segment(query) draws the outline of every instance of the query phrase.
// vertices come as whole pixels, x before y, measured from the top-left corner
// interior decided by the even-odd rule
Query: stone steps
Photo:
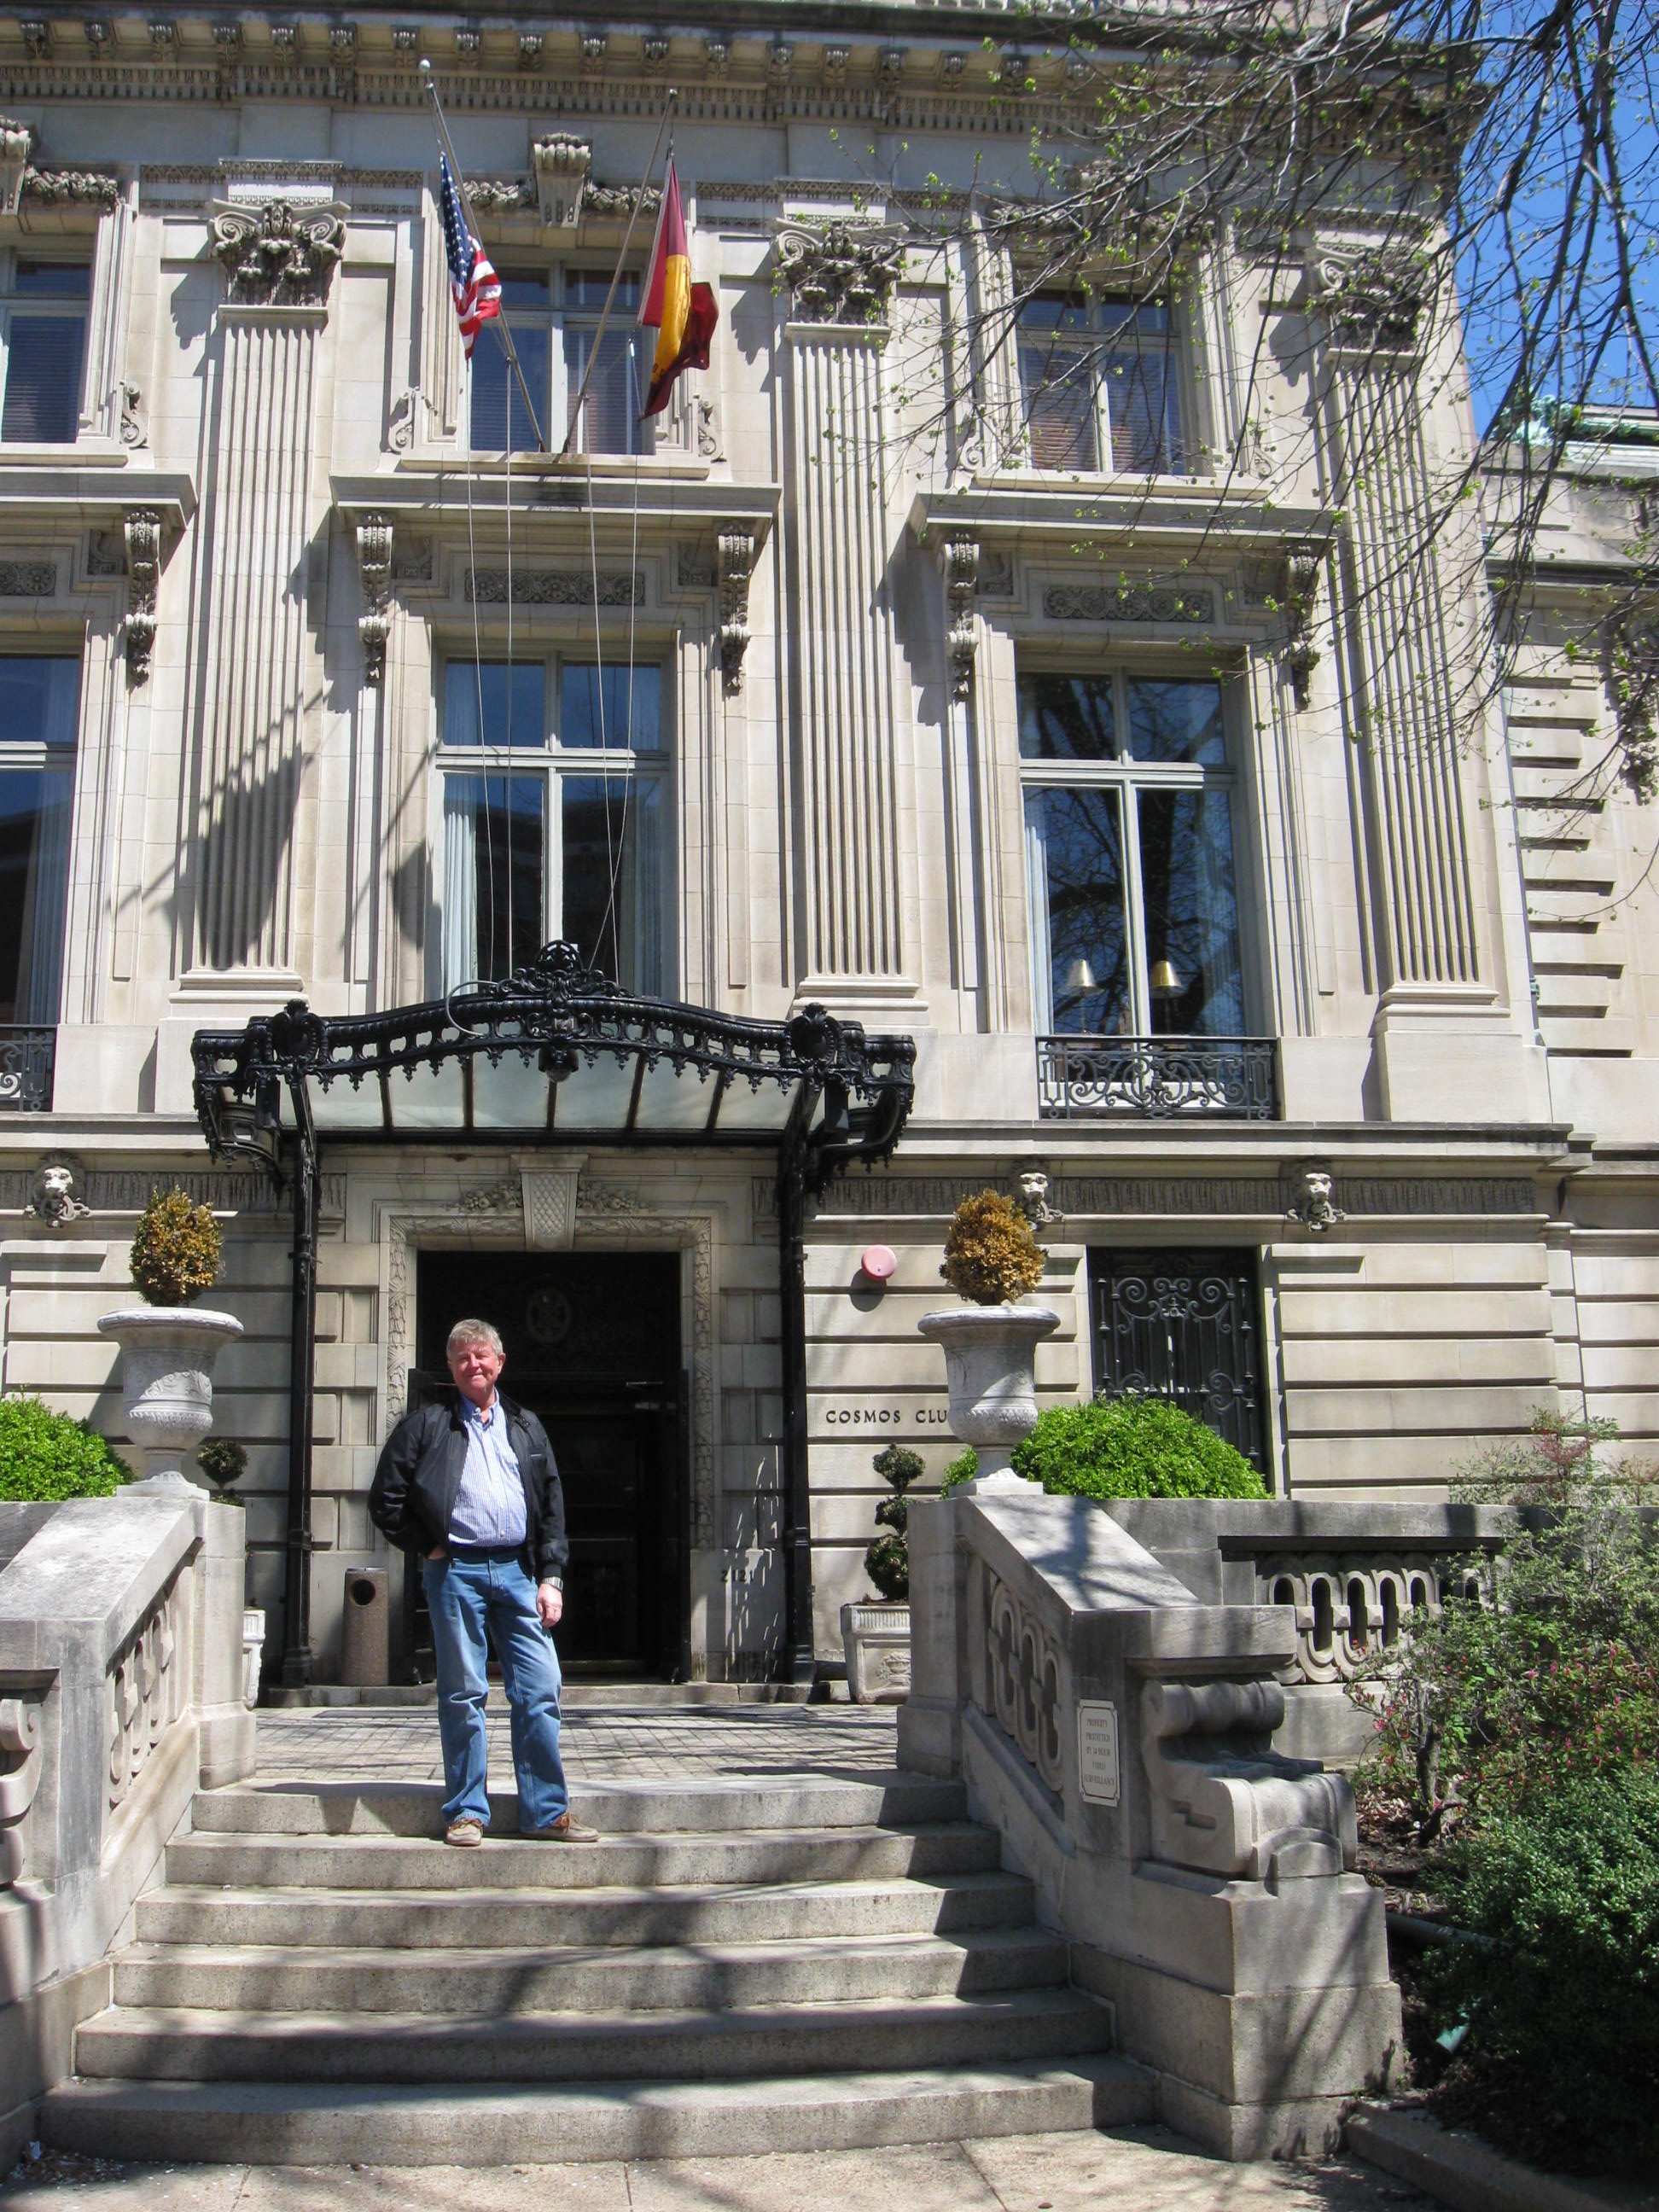
[[[436,2016],[421,2013],[287,2013],[112,2008],[84,2022],[76,2033],[76,2070],[82,2076],[185,2081],[427,2082],[714,2079],[901,2066],[924,2058],[931,2067],[1073,2056],[1098,2051],[1110,2043],[1110,2014],[1091,1997],[1069,1989],[1042,1989],[983,1997],[933,1996],[610,2014],[555,2013]]]
[[[872,1780],[791,1777],[776,1784],[739,1781],[689,1785],[625,1784],[577,1790],[572,1798],[576,1814],[606,1837],[693,1832],[704,1834],[754,1830],[902,1827],[966,1820],[966,1796],[962,1784],[904,1776],[888,1776]],[[298,1784],[228,1789],[198,1796],[191,1824],[194,1834],[286,1836],[378,1835],[431,1840],[440,1832],[441,1791],[434,1785],[345,1785],[320,1788]],[[492,1837],[517,1833],[517,1801],[512,1792],[490,1793]]]
[[[844,2149],[1006,2135],[1070,2132],[1149,2122],[1154,2116],[1152,2075],[1116,2057],[1092,2057],[954,2068],[757,2077],[739,2081],[626,2081],[598,2085],[504,2089],[488,2086],[406,2087],[382,2085],[75,2081],[50,2094],[40,2129],[46,2144],[113,2159],[267,2164],[495,2166],[556,2160],[574,2162]]]
[[[923,1934],[651,1947],[443,1948],[385,1954],[373,1948],[314,1949],[197,1943],[129,1946],[114,1964],[115,2005],[230,2012],[403,2014],[446,2016],[611,2010],[633,2013],[981,1994],[1064,1984],[1067,1974],[1067,1946],[1047,1932],[1027,1925],[945,1940]]]
[[[871,1827],[798,1828],[707,1834],[690,1832],[624,1837],[579,1846],[495,1837],[481,1850],[459,1851],[437,1840],[379,1835],[252,1837],[209,1833],[182,1838],[167,1846],[167,1880],[194,1886],[377,1890],[416,1887],[434,1891],[535,1887],[548,1890],[669,1885],[673,1887],[937,1877],[996,1869],[1000,1844],[994,1832],[965,1821],[911,1829]]]
[[[1032,1887],[1022,1875],[985,1871],[938,1878],[724,1887],[568,1889],[550,1894],[544,1887],[435,1893],[411,1888],[369,1893],[351,1890],[168,1887],[146,1894],[137,1904],[137,1935],[145,1943],[376,1948],[380,1952],[478,1948],[760,1942],[837,1936],[961,1935],[977,1929],[1030,1924],[1033,1909]]]
[[[274,1784],[201,1796],[165,1856],[166,1885],[137,1902],[135,1941],[112,1960],[112,2004],[77,2029],[75,2078],[52,2093],[40,2120],[43,2139],[64,2148],[132,2158],[479,2164],[857,2146],[1089,2126],[1151,2115],[1149,2078],[1111,2057],[1111,2010],[1069,1984],[1066,1943],[1036,1923],[1031,1885],[1001,1869],[996,1835],[969,1821],[961,1788],[897,1776],[807,1776],[605,1785],[578,1799],[604,1839],[571,1846],[519,1838],[513,1798],[496,1800],[485,1847],[458,1851],[439,1842],[440,1799],[433,1788]]]

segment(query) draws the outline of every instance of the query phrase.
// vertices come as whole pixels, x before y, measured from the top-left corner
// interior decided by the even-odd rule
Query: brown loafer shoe
[[[463,1816],[451,1822],[447,1828],[444,1840],[447,1844],[460,1848],[476,1848],[481,1845],[484,1838],[484,1828],[480,1821],[470,1816]]]
[[[540,1829],[526,1832],[527,1839],[563,1842],[588,1843],[599,1840],[598,1831],[576,1822],[571,1813],[568,1811],[550,1825]]]

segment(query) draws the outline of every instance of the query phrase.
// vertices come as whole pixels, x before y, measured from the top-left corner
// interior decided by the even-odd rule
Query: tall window
[[[670,763],[659,666],[612,666],[571,658],[550,662],[452,659],[444,669],[441,830],[442,974],[444,988],[507,975],[554,937],[574,940],[585,958],[629,988],[659,996],[665,971]]]
[[[75,754],[81,668],[75,658],[0,657],[0,1024],[46,1026],[58,1023],[65,927]]]
[[[526,379],[544,434],[556,449],[574,422],[575,403],[595,340],[611,278],[611,272],[556,269],[530,273],[501,272],[502,299]],[[650,429],[638,420],[647,363],[635,319],[639,298],[638,277],[625,275],[619,282],[572,445],[573,451],[623,455],[649,449]],[[513,450],[534,449],[534,434],[497,329],[486,324],[477,337],[471,364],[471,440],[475,452],[500,452],[506,448],[510,411]]]
[[[1169,308],[1162,303],[1041,295],[1027,301],[1018,315],[1018,354],[1023,394],[1035,466],[1088,473],[1184,473],[1187,470],[1179,378]]]
[[[3,383],[3,406],[0,408],[0,443],[74,443],[77,434],[88,318],[89,270],[85,263],[58,262],[0,252],[0,382]]]
[[[1021,672],[1018,685],[1035,1020],[1038,1034],[1239,1036],[1245,1027],[1223,690],[1215,680]]]

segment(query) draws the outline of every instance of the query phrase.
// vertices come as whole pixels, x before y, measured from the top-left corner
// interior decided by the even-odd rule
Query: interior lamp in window
[[[1097,979],[1091,963],[1085,957],[1079,957],[1073,959],[1066,970],[1065,983],[1067,995],[1079,999],[1093,992],[1097,988]]]
[[[1160,999],[1171,999],[1182,996],[1187,988],[1170,959],[1164,958],[1154,963],[1149,973],[1148,984],[1151,996]]]

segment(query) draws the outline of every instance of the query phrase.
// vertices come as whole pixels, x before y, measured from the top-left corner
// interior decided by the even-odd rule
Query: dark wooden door
[[[417,1269],[418,1336],[424,1376],[443,1373],[443,1342],[456,1317],[474,1313],[494,1322],[507,1346],[502,1387],[544,1423],[560,1468],[570,1546],[564,1619],[556,1637],[562,1666],[572,1674],[664,1679],[683,1671],[689,1639],[688,1469],[684,1454],[679,1335],[679,1258],[676,1253],[541,1255],[423,1253]]]

